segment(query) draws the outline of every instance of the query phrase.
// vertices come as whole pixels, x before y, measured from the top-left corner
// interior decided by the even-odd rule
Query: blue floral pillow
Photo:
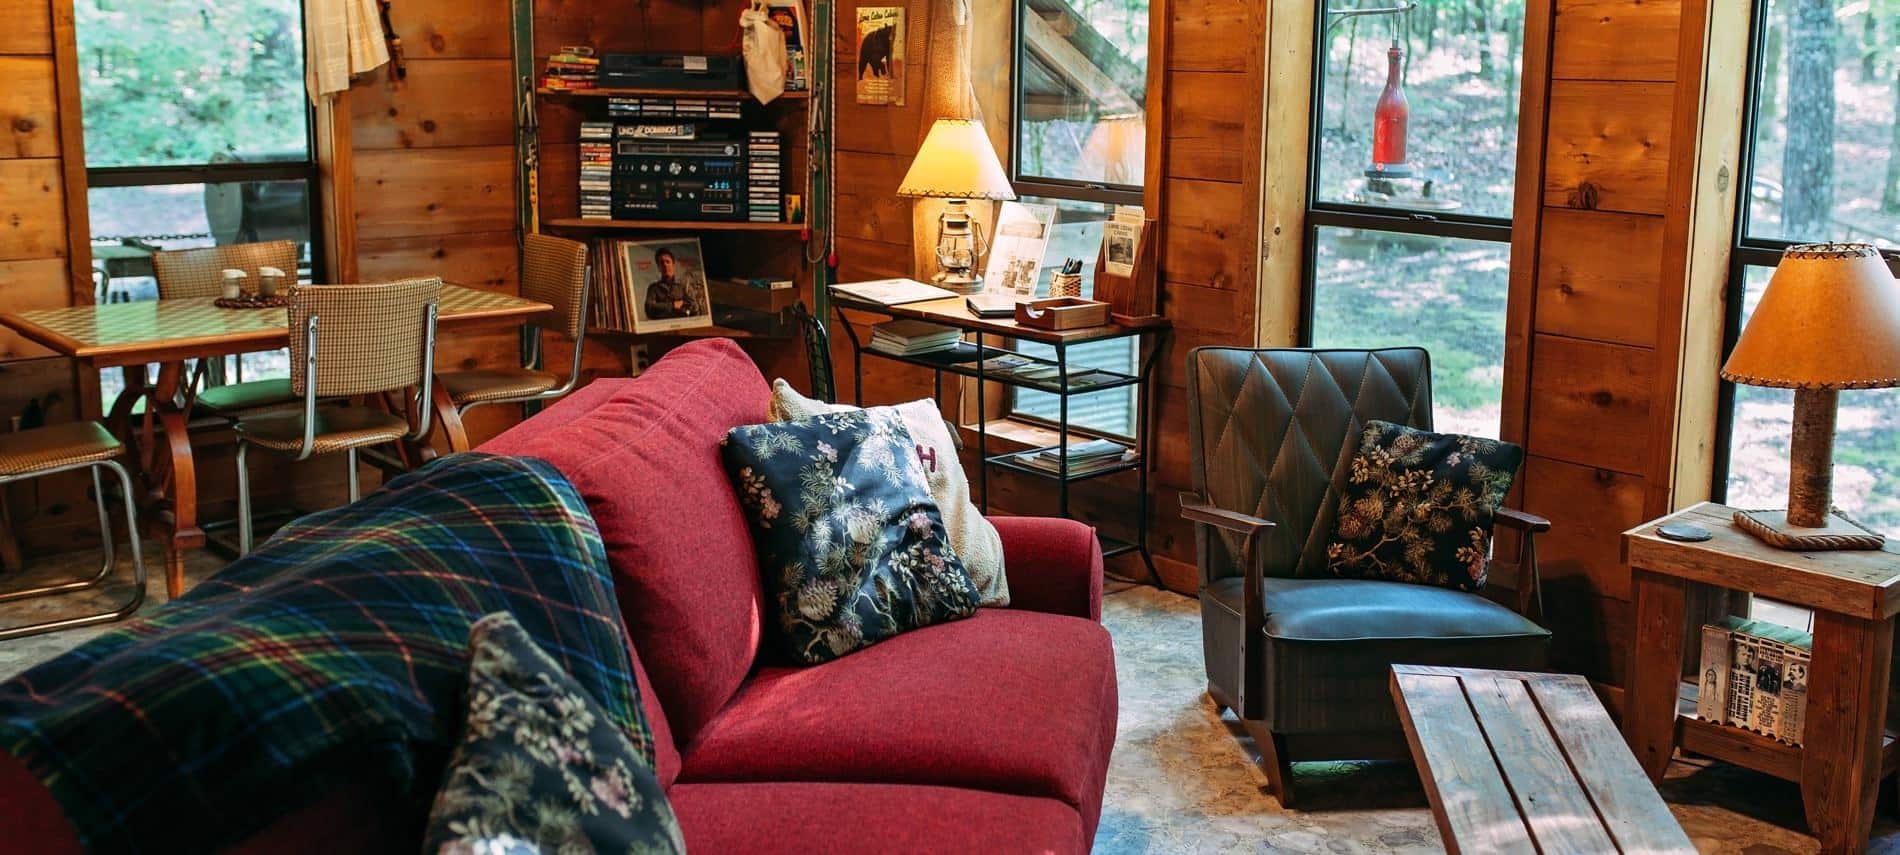
[[[512,615],[502,612],[485,617],[473,626],[465,728],[431,812],[423,851],[437,855],[526,855],[544,852],[608,852],[685,853],[679,825],[650,766],[651,737],[643,718],[630,735],[617,727],[593,698],[529,637]]]
[[[810,665],[825,662],[909,630],[971,615],[981,600],[976,587],[953,549],[902,420],[888,407],[732,428],[723,447],[725,462],[751,524],[767,591],[776,607],[780,639],[790,657]]]

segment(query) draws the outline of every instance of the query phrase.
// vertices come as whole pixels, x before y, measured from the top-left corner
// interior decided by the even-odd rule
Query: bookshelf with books
[[[828,40],[809,37],[830,25],[833,0],[770,0],[772,23],[787,30],[786,90],[763,101],[748,90],[737,19],[717,0],[655,0],[630,16],[613,0],[514,0],[520,167],[518,216],[522,230],[553,234],[590,243],[594,311],[588,331],[608,337],[733,335],[777,338],[791,331],[788,307],[800,302],[823,314],[831,194],[827,115],[833,66]],[[761,300],[725,285],[754,281],[779,286]],[[790,341],[759,346],[795,349]]]

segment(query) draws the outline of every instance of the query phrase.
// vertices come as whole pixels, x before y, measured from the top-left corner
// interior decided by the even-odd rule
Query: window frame
[[[1814,241],[1779,238],[1749,237],[1757,150],[1756,135],[1760,113],[1764,51],[1769,25],[1768,0],[1751,0],[1751,15],[1745,67],[1743,104],[1735,173],[1742,189],[1736,194],[1724,295],[1721,361],[1710,369],[1718,373],[1718,397],[1711,473],[1710,498],[1717,503],[1727,503],[1733,439],[1736,384],[1719,378],[1720,366],[1726,362],[1740,338],[1748,268],[1757,267],[1774,270],[1787,247]],[[1900,249],[1876,247],[1892,271],[1900,278]]]
[[[314,106],[305,98],[306,140],[303,159],[246,162],[94,167],[85,166],[86,189],[130,188],[200,184],[238,184],[255,182],[304,181],[307,187],[310,266],[312,282],[321,282],[326,269],[327,257],[322,215],[322,169],[319,160],[319,137],[318,118]],[[301,27],[307,27],[307,10],[301,2],[297,7]],[[83,94],[79,101],[81,121],[86,120]],[[308,64],[308,44],[306,40],[302,46],[304,63]]]
[[[1008,132],[1008,154],[1005,167],[1014,192],[1018,198],[1029,197],[1113,206],[1120,205],[1145,206],[1146,186],[1074,180],[1023,174],[1020,154],[1024,112],[1023,70],[1027,55],[1025,16],[1031,13],[1029,0],[1011,0],[1014,7],[1009,84],[1010,118]],[[1007,395],[1003,409],[1003,418],[1052,430],[1058,427],[1054,420],[1019,410],[1017,406],[1019,388],[1005,387]],[[1070,433],[1134,442],[1140,437],[1123,435],[1076,423],[1071,419]],[[1138,434],[1142,426],[1138,417],[1133,426]],[[1136,338],[1127,338],[1132,347]],[[1152,26],[1153,2],[1150,10]]]
[[[1348,202],[1324,201],[1320,192],[1322,139],[1327,113],[1323,102],[1326,89],[1329,29],[1327,21],[1329,0],[1314,0],[1315,6],[1311,62],[1304,217],[1301,260],[1300,311],[1297,340],[1301,347],[1314,347],[1314,316],[1317,302],[1318,242],[1322,228],[1344,228],[1452,239],[1480,240],[1508,245],[1512,242],[1513,218],[1484,215],[1411,211]],[[1521,64],[1523,55],[1511,59]]]

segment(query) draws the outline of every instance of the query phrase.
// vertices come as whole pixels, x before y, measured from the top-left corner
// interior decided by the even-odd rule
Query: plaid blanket
[[[354,505],[302,518],[183,598],[0,685],[0,748],[20,758],[46,783],[89,849],[96,851],[205,851],[231,844],[345,786],[371,786],[409,817],[424,817],[462,725],[469,630],[482,615],[506,610],[595,697],[651,761],[651,740],[639,711],[627,645],[597,528],[578,492],[544,461],[463,453],[402,476]]]

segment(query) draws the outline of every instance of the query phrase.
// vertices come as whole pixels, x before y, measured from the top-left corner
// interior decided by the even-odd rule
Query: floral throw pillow
[[[723,447],[725,462],[751,526],[768,595],[775,606],[779,642],[792,659],[808,664],[822,663],[912,629],[969,616],[979,604],[979,593],[951,544],[903,421],[889,408],[822,414],[806,419],[732,428]]]
[[[1339,500],[1334,528],[1327,550],[1329,570],[1336,576],[1426,584],[1472,591],[1482,590],[1487,578],[1493,518],[1511,486],[1523,458],[1523,449],[1511,443],[1454,434],[1438,434],[1376,420],[1367,423]]]
[[[568,674],[530,638],[510,614],[496,612],[473,625],[465,728],[431,812],[423,851],[440,855],[501,855],[570,852],[685,853],[681,830],[644,752],[635,745],[651,745],[644,719],[630,739]]]

